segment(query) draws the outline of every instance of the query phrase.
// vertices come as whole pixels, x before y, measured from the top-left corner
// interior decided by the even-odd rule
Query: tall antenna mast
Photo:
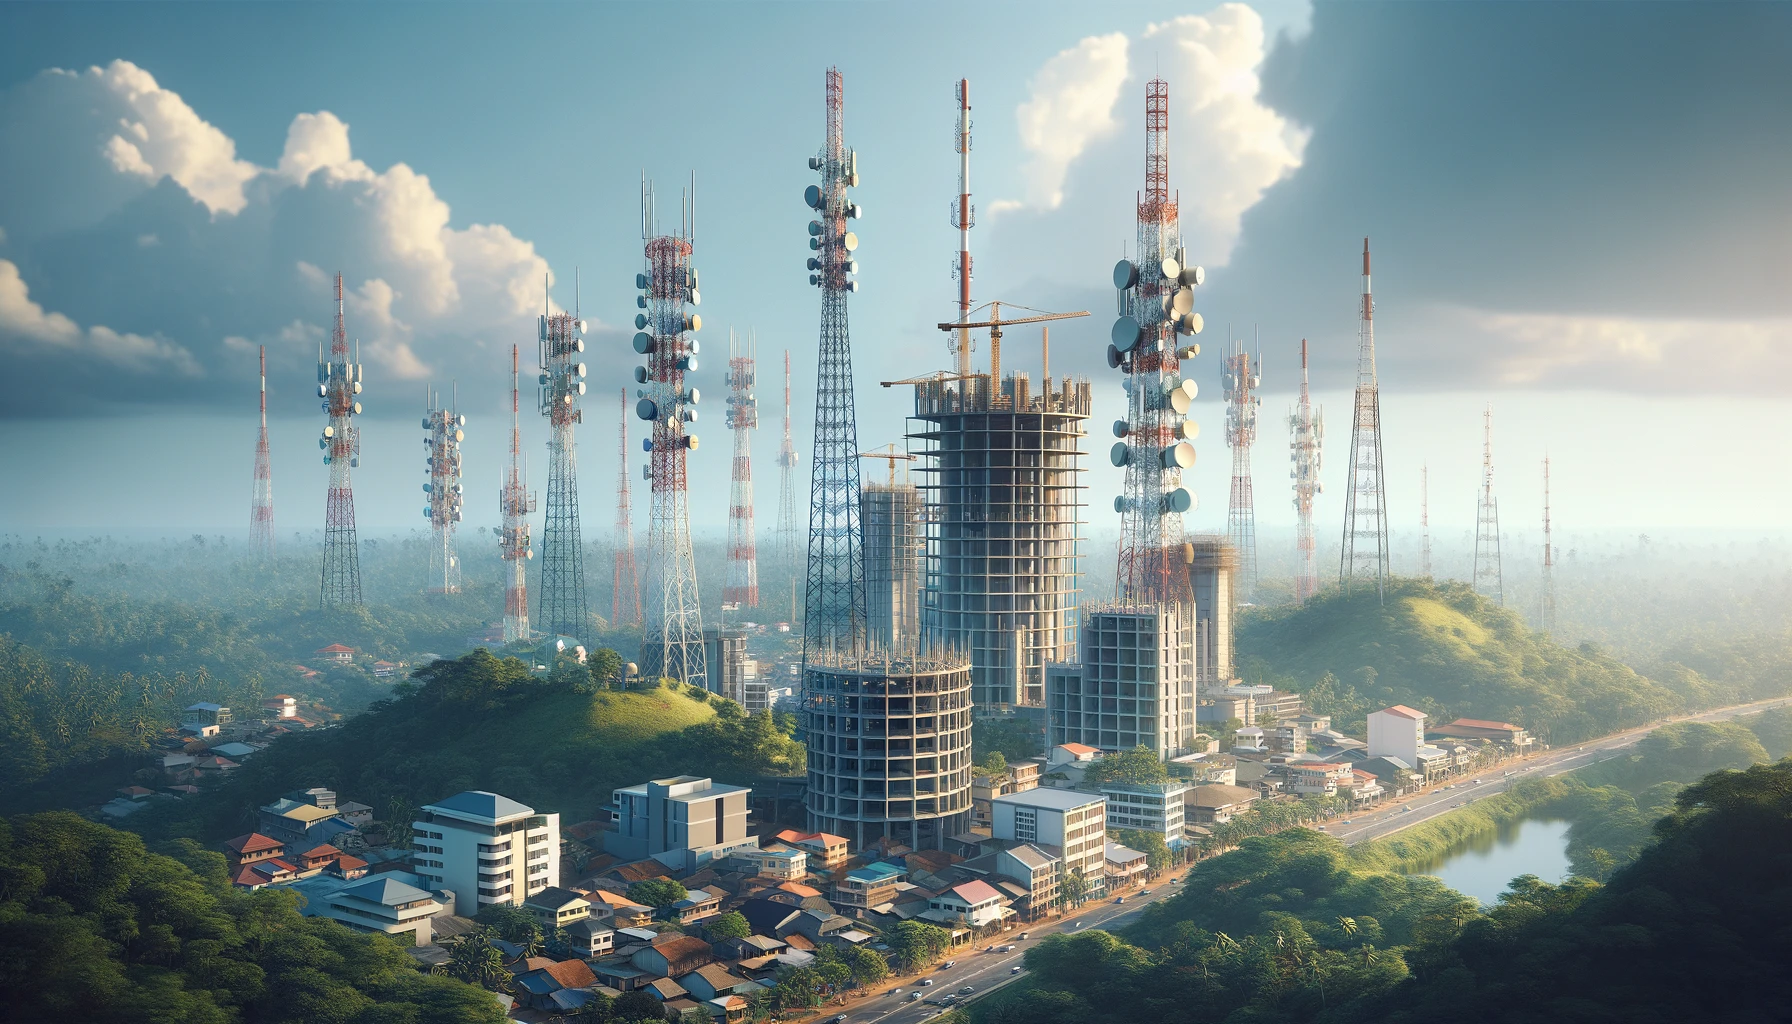
[[[635,277],[639,289],[634,350],[647,359],[635,372],[640,389],[636,415],[652,425],[645,446],[649,452],[650,497],[646,616],[640,660],[643,674],[696,685],[708,685],[700,604],[688,516],[687,455],[698,447],[698,437],[686,429],[695,419],[700,393],[686,378],[698,370],[698,341],[688,336],[702,329],[701,317],[691,308],[700,304],[699,273],[692,267],[694,215],[694,178],[682,201],[679,233],[644,232],[644,270]],[[645,192],[647,207],[651,210],[652,189]]]
[[[783,430],[779,456],[780,478],[780,494],[776,532],[776,546],[778,555],[791,570],[794,576],[800,554],[798,515],[795,480],[795,471],[800,459],[793,442],[790,353],[787,348],[784,353]]]
[[[319,393],[329,420],[319,444],[331,469],[326,511],[325,545],[320,596],[321,606],[359,606],[362,602],[358,560],[358,544],[351,474],[351,469],[358,466],[359,438],[351,419],[362,410],[355,398],[362,389],[362,368],[358,361],[351,361],[346,336],[342,280],[340,272],[335,277],[336,315],[329,360],[320,362],[318,370]]]
[[[540,412],[549,420],[549,478],[546,504],[537,623],[549,636],[564,636],[583,642],[590,632],[578,496],[576,458],[576,426],[582,422],[582,398],[586,390],[586,365],[582,360],[586,324],[572,312],[551,313],[544,282],[544,311],[538,319],[538,358],[543,380],[538,391]]]
[[[461,445],[465,420],[455,409],[441,407],[432,388],[429,392],[426,415],[423,422],[430,454],[426,460],[429,479],[424,488],[428,501],[423,513],[433,528],[427,592],[441,594],[456,594],[461,592],[461,569],[454,543],[454,533],[462,517]]]
[[[266,369],[265,346],[260,347],[260,425],[255,457],[251,520],[251,546],[254,559],[265,566],[271,564],[274,554],[273,505],[271,486],[271,461],[267,427],[266,402]]]
[[[614,556],[611,623],[613,627],[628,624],[641,625],[643,620],[639,578],[632,526],[632,503],[630,481],[628,441],[628,401],[626,389],[619,389],[620,424],[619,429],[617,503],[613,542]]]
[[[955,148],[960,158],[959,189],[951,210],[953,225],[959,230],[959,251],[954,273],[959,285],[959,322],[968,324],[972,307],[971,286],[973,273],[970,246],[970,231],[974,224],[974,208],[970,201],[970,158],[972,146],[968,79],[961,79],[955,90],[958,108]],[[962,379],[971,377],[971,333],[969,327],[957,330],[955,346],[958,376]],[[996,369],[992,367],[992,386],[1000,387],[995,377]]]
[[[1233,464],[1228,517],[1228,539],[1238,558],[1237,599],[1242,602],[1252,602],[1258,575],[1254,519],[1254,496],[1250,460],[1251,447],[1255,440],[1258,408],[1262,400],[1254,393],[1260,382],[1260,365],[1245,349],[1241,339],[1232,339],[1231,352],[1225,364],[1222,379],[1224,397],[1227,403],[1226,441],[1233,451]]]
[[[507,645],[532,639],[524,565],[533,557],[531,527],[526,517],[536,511],[536,497],[527,490],[520,432],[519,346],[513,345],[512,378],[512,427],[506,480],[500,491],[500,510],[502,521],[500,556],[508,565],[505,596],[504,641]]]
[[[723,596],[723,613],[758,607],[759,599],[754,520],[754,501],[751,468],[751,436],[758,426],[757,402],[755,392],[756,343],[752,338],[738,343],[731,329],[726,420],[726,426],[734,433],[726,577]]]
[[[1553,583],[1554,551],[1552,544],[1552,529],[1550,507],[1550,460],[1547,454],[1543,462],[1543,535],[1542,592],[1539,627],[1545,633],[1553,633],[1556,628],[1556,597]]]
[[[1503,605],[1503,588],[1497,501],[1493,492],[1493,471],[1491,439],[1491,422],[1492,410],[1489,402],[1484,411],[1484,449],[1483,484],[1479,495],[1473,584],[1475,591]]]
[[[1314,499],[1323,489],[1320,477],[1324,428],[1323,411],[1312,406],[1309,393],[1307,340],[1301,339],[1301,375],[1298,404],[1288,417],[1295,508],[1297,512],[1297,564],[1295,578],[1295,596],[1297,601],[1304,602],[1317,594],[1318,589],[1313,522]]]
[[[1420,575],[1427,580],[1433,579],[1431,555],[1431,545],[1428,524],[1428,464],[1423,464],[1421,472],[1421,557]]]
[[[1362,280],[1363,287],[1359,316],[1359,363],[1355,394],[1352,436],[1352,463],[1348,489],[1340,567],[1340,582],[1348,594],[1355,583],[1373,580],[1380,600],[1384,600],[1389,574],[1389,547],[1385,505],[1385,485],[1379,411],[1378,382],[1374,343],[1369,241],[1364,239]]]

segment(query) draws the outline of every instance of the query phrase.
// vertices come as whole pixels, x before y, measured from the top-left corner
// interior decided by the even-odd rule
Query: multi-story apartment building
[[[559,883],[560,826],[558,813],[539,814],[532,808],[498,794],[470,790],[423,807],[413,826],[413,860],[417,874],[456,895],[456,913],[472,918],[481,907],[492,904],[519,904],[525,899]]]
[[[1101,786],[1101,792],[1106,801],[1106,824],[1108,829],[1133,829],[1156,832],[1164,836],[1166,841],[1173,843],[1184,838],[1184,811],[1185,795],[1190,787],[1186,781],[1174,780],[1151,784],[1112,783]]]
[[[996,798],[992,801],[994,838],[1015,840],[1060,848],[1063,875],[1078,871],[1094,891],[1100,889],[1105,872],[1104,848],[1106,843],[1106,800],[1100,795],[1059,789],[1037,788]]]
[[[844,913],[850,915],[860,914],[872,908],[892,901],[899,891],[900,884],[907,880],[907,870],[896,864],[880,861],[848,872],[835,887],[831,901]]]
[[[671,854],[689,872],[738,849],[757,846],[757,840],[747,835],[749,788],[715,784],[707,777],[678,776],[614,790],[612,804],[607,808],[613,816],[613,829],[604,834],[604,851],[628,861]]]

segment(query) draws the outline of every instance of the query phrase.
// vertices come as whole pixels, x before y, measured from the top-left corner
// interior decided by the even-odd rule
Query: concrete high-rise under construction
[[[911,650],[919,642],[924,510],[919,489],[907,481],[898,482],[893,478],[886,484],[869,483],[861,487],[861,517],[867,598],[865,604],[871,644],[887,650]]]

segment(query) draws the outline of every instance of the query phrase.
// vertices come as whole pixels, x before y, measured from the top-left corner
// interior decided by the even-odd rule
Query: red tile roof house
[[[649,946],[636,952],[631,959],[635,967],[662,977],[671,977],[686,974],[714,962],[716,958],[709,943],[693,936],[679,935],[664,935]]]
[[[343,664],[352,664],[356,651],[352,648],[339,644],[332,644],[313,652],[321,659]]]
[[[583,960],[572,959],[546,965],[517,975],[513,981],[513,985],[521,1001],[531,1009],[556,1010],[552,998],[553,993],[565,989],[589,989],[597,984],[598,978]]]
[[[284,856],[284,845],[276,839],[254,832],[228,840],[224,845],[225,853],[233,869],[246,865]]]

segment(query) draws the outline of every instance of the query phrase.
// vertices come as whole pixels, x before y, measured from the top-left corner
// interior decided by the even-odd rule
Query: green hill
[[[287,736],[250,758],[221,785],[199,798],[134,816],[129,825],[152,836],[197,836],[211,843],[250,828],[256,807],[294,788],[322,785],[335,789],[342,799],[369,803],[378,819],[408,823],[415,807],[469,788],[496,791],[544,810],[560,812],[567,823],[592,818],[616,787],[682,772],[743,784],[758,774],[792,774],[802,771],[805,752],[790,736],[790,724],[765,714],[749,715],[736,703],[687,687],[657,687],[642,691],[594,691],[588,686],[532,675],[523,663],[478,649],[462,658],[436,662],[399,687],[397,700],[382,701],[337,728],[316,734]]]
[[[1241,678],[1305,693],[1312,709],[1333,715],[1339,728],[1359,730],[1368,712],[1400,702],[1426,712],[1435,723],[1465,717],[1510,721],[1525,726],[1552,743],[1572,742],[1661,718],[1688,705],[1687,695],[1643,676],[1590,645],[1567,649],[1526,627],[1518,614],[1476,595],[1467,585],[1401,578],[1392,581],[1382,604],[1373,590],[1327,591],[1303,605],[1254,610],[1241,618],[1237,631]]]

